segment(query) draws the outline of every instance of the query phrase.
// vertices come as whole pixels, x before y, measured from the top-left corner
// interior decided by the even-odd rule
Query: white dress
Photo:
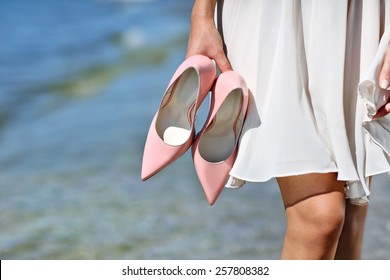
[[[390,116],[374,121],[370,116],[382,103],[377,99],[388,93],[377,91],[377,73],[390,38],[390,31],[384,34],[385,28],[390,22],[390,1],[380,0],[226,0],[218,4],[222,12],[222,33],[232,67],[244,77],[253,95],[241,138],[237,159],[230,173],[227,187],[240,187],[245,181],[260,182],[276,177],[313,173],[337,172],[338,180],[347,181],[346,196],[354,204],[363,205],[368,203],[369,190],[368,181],[369,176],[390,171],[389,155],[390,149]],[[378,47],[382,37],[381,49]]]

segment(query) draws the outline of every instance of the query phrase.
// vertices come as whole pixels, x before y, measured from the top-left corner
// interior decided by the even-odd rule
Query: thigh
[[[312,174],[299,175],[295,176],[279,177],[277,179],[281,193],[284,205],[286,209],[306,201],[320,201],[322,197],[334,197],[335,203],[341,203],[344,208],[345,202],[345,197],[344,188],[345,182],[341,181],[337,181],[337,173],[310,173]]]

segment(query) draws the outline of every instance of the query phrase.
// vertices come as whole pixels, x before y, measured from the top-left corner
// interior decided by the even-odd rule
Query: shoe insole
[[[227,159],[231,154],[236,146],[237,138],[242,127],[243,122],[242,99],[241,89],[236,89],[229,94],[222,104],[212,122],[201,137],[199,144],[199,151],[202,157],[209,162],[219,162]]]
[[[164,97],[156,123],[156,130],[160,137],[168,144],[176,146],[184,144],[190,136],[192,131],[191,123],[195,116],[195,110],[194,106],[196,101],[199,85],[198,76],[196,70],[192,68],[188,68],[176,82],[171,85]]]

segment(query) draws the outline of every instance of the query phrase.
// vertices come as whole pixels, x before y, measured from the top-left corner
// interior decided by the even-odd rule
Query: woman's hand
[[[381,89],[390,90],[390,44],[387,49],[387,51],[384,58],[384,62],[382,68],[380,72],[379,80]],[[382,117],[390,113],[390,99],[389,99],[386,104],[379,109],[377,113],[374,117],[374,119]]]
[[[199,54],[204,55],[214,60],[222,72],[232,70],[231,66],[224,52],[223,47],[223,43],[220,35],[215,25],[213,18],[208,16],[198,15],[193,14],[191,20],[191,25],[189,38],[186,56],[187,58],[193,55]]]

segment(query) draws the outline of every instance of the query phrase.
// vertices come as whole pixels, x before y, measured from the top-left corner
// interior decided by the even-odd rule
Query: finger
[[[231,71],[232,69],[231,65],[224,53],[225,52],[221,51],[214,57],[214,59],[216,62],[221,71],[222,72]]]
[[[387,103],[387,104],[381,107],[378,111],[373,117],[373,119],[377,119],[385,116],[386,115],[390,113],[390,103]]]
[[[390,47],[389,45],[387,52],[386,52],[382,68],[380,73],[379,80],[380,86],[381,88],[386,90],[390,90]]]

